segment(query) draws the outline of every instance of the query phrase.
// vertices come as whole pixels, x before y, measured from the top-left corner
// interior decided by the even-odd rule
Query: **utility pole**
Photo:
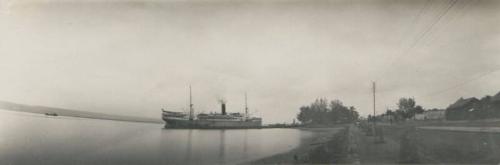
[[[189,114],[189,120],[193,120],[194,118],[194,113],[192,101],[192,96],[191,85],[189,85],[189,101],[190,101],[189,105],[190,109]]]
[[[372,83],[373,95],[373,119],[372,117],[373,123],[372,132],[374,137],[376,138],[376,93],[375,95],[376,91],[376,86],[375,82]]]
[[[249,116],[248,113],[247,98],[247,94],[245,91],[245,120],[248,120]]]
[[[376,93],[375,95],[376,91],[376,85],[374,81],[373,84],[373,115],[375,118],[376,112]],[[373,124],[374,123],[375,126],[375,121],[377,120],[374,120]]]

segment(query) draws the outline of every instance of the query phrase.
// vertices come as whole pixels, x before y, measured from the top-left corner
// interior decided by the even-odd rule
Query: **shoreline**
[[[263,158],[247,162],[240,164],[291,164],[295,163],[294,157],[296,157],[300,160],[306,157],[309,152],[313,149],[323,145],[328,141],[332,139],[335,133],[336,133],[343,129],[342,125],[337,127],[317,128],[297,128],[297,129],[310,132],[313,134],[309,137],[302,137],[298,146],[291,150],[286,152],[268,156]]]
[[[156,121],[157,120],[146,118],[148,119],[141,119],[141,117],[123,116],[114,115],[106,114],[107,116],[103,117],[96,116],[92,116],[88,114],[70,114],[73,112],[67,112],[59,111],[59,113],[52,111],[34,111],[22,110],[14,109],[0,108],[1,111],[16,112],[34,114],[42,116],[49,116],[45,114],[48,113],[55,113],[59,116],[52,116],[55,117],[68,117],[84,119],[101,120],[115,121],[122,122],[144,123],[155,124],[162,124],[164,123],[160,120]],[[133,119],[126,119],[128,118],[135,118]],[[92,113],[94,112],[90,112],[88,113]],[[125,118],[120,118],[123,117]]]

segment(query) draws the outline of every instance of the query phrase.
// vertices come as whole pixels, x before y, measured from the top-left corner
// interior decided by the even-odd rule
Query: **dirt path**
[[[359,160],[361,164],[397,164],[399,159],[399,153],[400,143],[399,141],[387,136],[385,138],[385,142],[383,143],[375,142],[375,137],[371,136],[366,136],[364,132],[363,132],[358,128],[353,127],[352,131],[357,141],[358,147],[357,151],[359,156]]]

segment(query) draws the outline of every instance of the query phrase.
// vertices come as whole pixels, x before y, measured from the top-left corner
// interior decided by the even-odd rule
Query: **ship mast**
[[[247,94],[245,91],[245,118],[247,121],[249,117],[248,113],[247,98]]]
[[[191,84],[189,87],[189,109],[190,107],[189,116],[189,120],[193,120],[194,118],[194,113],[192,101],[192,97]]]

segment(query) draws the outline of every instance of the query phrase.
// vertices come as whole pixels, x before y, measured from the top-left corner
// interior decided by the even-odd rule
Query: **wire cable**
[[[495,69],[482,74],[477,77],[473,79],[468,80],[457,84],[450,87],[433,92],[430,93],[423,96],[424,97],[429,97],[436,96],[443,93],[448,91],[468,84],[478,80],[482,78],[492,74],[500,70],[500,68],[496,69]]]
[[[407,56],[408,53],[417,46],[420,41],[438,24],[453,7],[457,2],[459,0],[451,0],[448,6],[444,11],[439,14],[437,19],[424,30],[419,37],[416,38],[408,48],[402,51],[401,55],[395,57],[390,63],[391,66],[398,60],[404,56]],[[379,79],[381,78],[379,77],[384,75],[380,75],[376,80],[377,82]]]

